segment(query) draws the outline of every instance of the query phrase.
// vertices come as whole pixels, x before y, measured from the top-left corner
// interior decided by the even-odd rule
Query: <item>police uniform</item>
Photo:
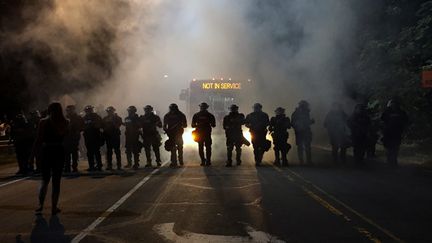
[[[199,153],[201,160],[201,165],[211,165],[211,159],[212,149],[211,151],[212,140],[211,136],[212,128],[216,126],[215,116],[206,110],[202,110],[194,114],[192,121],[192,127],[195,128],[198,136],[197,140],[198,144]],[[204,157],[204,155],[204,145],[206,149]]]
[[[152,159],[151,158],[151,149],[152,147],[156,158],[156,162],[159,167],[161,164],[160,149],[161,143],[161,137],[157,128],[162,128],[162,123],[160,117],[152,112],[150,112],[140,117],[141,124],[142,128],[142,133],[143,143],[146,155],[147,161],[147,166],[151,166]]]
[[[267,149],[266,148],[266,143],[267,127],[269,124],[269,118],[268,114],[262,111],[254,111],[246,116],[245,123],[246,127],[250,128],[250,132],[252,137],[252,145],[253,143],[255,162],[257,166],[261,164],[264,153]]]
[[[395,110],[389,107],[383,113],[381,118],[383,122],[384,127],[383,128],[383,137],[382,141],[387,153],[387,160],[390,165],[397,165],[398,161],[397,160],[398,155],[400,146],[402,139],[402,135],[406,128],[409,124],[409,120],[408,116],[405,111],[401,110],[398,106]]]
[[[232,153],[235,146],[236,152],[236,159],[237,165],[241,165],[241,154],[242,150],[241,148],[244,143],[244,139],[242,130],[242,126],[245,122],[245,118],[244,114],[237,112],[231,112],[223,118],[223,127],[225,130],[226,137],[227,155],[227,165],[228,167],[232,165]]]
[[[312,163],[311,153],[311,149],[312,135],[311,126],[314,122],[314,120],[310,118],[310,111],[307,102],[304,101],[299,103],[302,104],[294,111],[291,117],[292,127],[294,128],[296,139],[297,151],[299,160],[302,164],[304,161],[304,154],[306,154],[306,159],[308,163]]]
[[[348,145],[348,136],[349,132],[347,130],[347,123],[348,117],[346,113],[342,109],[338,110],[333,108],[325,117],[324,126],[327,130],[330,138],[330,143],[332,147],[332,153],[334,162],[339,162],[337,161],[346,162],[346,152]]]
[[[163,123],[163,127],[168,136],[167,146],[171,154],[171,165],[176,167],[177,163],[177,158],[180,165],[183,165],[183,139],[182,137],[184,130],[187,126],[186,116],[180,111],[176,108],[170,108],[170,111],[164,116]],[[178,153],[178,159],[177,156],[177,151]]]
[[[348,121],[349,126],[351,130],[351,135],[353,146],[353,152],[354,158],[356,163],[363,163],[365,155],[368,144],[368,134],[371,124],[371,120],[366,111],[363,105],[357,105],[355,111],[351,116]]]
[[[366,154],[367,154],[367,158],[372,158],[376,157],[376,145],[380,137],[379,133],[382,124],[381,123],[381,114],[378,112],[376,108],[372,107],[371,106],[368,110],[369,117],[371,118],[371,126],[369,130],[368,137],[368,144]]]
[[[30,118],[28,121],[31,128],[31,132],[32,144],[35,142],[37,135],[39,123],[41,119],[41,116],[38,110],[37,110],[30,112]],[[40,172],[40,167],[41,157],[39,154],[41,153],[36,153],[35,157],[30,159],[29,169],[32,171],[35,170],[36,174]],[[35,163],[33,163],[33,158],[34,160]]]
[[[109,114],[103,118],[103,132],[104,138],[106,142],[106,150],[107,169],[110,170],[112,169],[112,156],[114,151],[116,158],[117,165],[117,169],[121,169],[121,163],[120,140],[120,135],[121,133],[120,128],[123,123],[121,117],[114,113],[113,114]]]
[[[287,130],[291,128],[291,123],[289,118],[284,114],[277,114],[276,116],[271,118],[270,121],[269,130],[272,134],[275,156],[275,164],[278,165],[280,164],[280,160],[282,159],[283,165],[288,165],[287,154],[290,148],[287,141],[289,135]]]
[[[100,130],[102,127],[102,119],[97,113],[92,112],[87,114],[83,117],[84,121],[84,134],[83,132],[86,147],[89,166],[89,171],[93,171],[95,169],[102,170],[102,164],[101,157],[100,148],[103,144],[103,139],[102,134]],[[95,165],[95,160],[96,162],[96,168]]]
[[[141,142],[139,141],[140,131],[140,120],[138,115],[136,114],[131,114],[126,117],[124,121],[125,127],[125,143],[127,162],[127,167],[128,167],[132,166],[132,154],[133,156],[134,164],[133,166],[136,170],[139,166],[139,156],[141,149]]]
[[[28,172],[30,155],[31,155],[33,144],[32,129],[31,125],[27,120],[24,115],[20,114],[12,121],[11,132],[11,141],[13,142],[19,169],[17,174],[25,174]]]
[[[71,172],[71,165],[73,171],[76,172],[78,171],[78,156],[79,144],[81,136],[81,132],[83,131],[84,127],[84,119],[76,113],[72,113],[67,115],[66,117],[69,121],[68,131],[64,139],[65,155],[65,172]]]

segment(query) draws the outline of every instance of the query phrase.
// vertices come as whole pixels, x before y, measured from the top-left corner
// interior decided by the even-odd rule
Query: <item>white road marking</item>
[[[123,196],[115,203],[109,208],[99,217],[94,221],[86,228],[82,231],[76,236],[72,239],[71,243],[78,243],[84,238],[102,222],[112,213],[118,208],[134,193],[143,185],[155,174],[159,171],[161,167],[159,167],[151,172],[150,174],[145,177],[140,181],[129,191]],[[166,165],[169,161],[162,163],[162,166]]]
[[[166,223],[164,224],[155,225],[153,228],[154,231],[167,240],[178,243],[218,242],[236,243],[241,242],[262,242],[277,243],[281,243],[285,242],[275,237],[263,231],[258,231],[253,228],[249,226],[245,226],[245,229],[248,235],[249,236],[236,236],[214,235],[202,234],[200,233],[184,232],[180,235],[174,232],[174,223]]]
[[[0,184],[0,188],[11,184],[25,180],[31,177],[25,177],[23,178],[22,178],[11,181],[8,182],[3,184]]]

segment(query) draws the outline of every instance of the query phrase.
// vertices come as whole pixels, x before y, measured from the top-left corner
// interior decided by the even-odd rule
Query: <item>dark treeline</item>
[[[383,1],[376,1],[375,9],[366,13],[358,27],[358,55],[354,62],[356,71],[355,78],[349,81],[351,97],[360,100],[368,100],[372,102],[379,102],[380,106],[385,106],[388,99],[394,96],[399,96],[412,121],[412,125],[407,135],[409,139],[426,143],[430,140],[432,132],[432,89],[421,88],[421,77],[422,67],[432,64],[432,1],[418,0],[387,0]]]

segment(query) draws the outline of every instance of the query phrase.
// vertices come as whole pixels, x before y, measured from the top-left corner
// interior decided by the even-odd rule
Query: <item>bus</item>
[[[253,83],[250,79],[246,80],[237,80],[229,78],[228,79],[222,78],[213,78],[209,79],[194,79],[190,81],[189,88],[181,91],[180,100],[185,101],[186,103],[187,115],[190,117],[199,110],[199,103],[205,102],[209,104],[209,111],[214,114],[218,121],[222,121],[223,117],[229,112],[229,108],[232,104],[236,104],[240,106],[243,104],[251,104],[253,101]]]

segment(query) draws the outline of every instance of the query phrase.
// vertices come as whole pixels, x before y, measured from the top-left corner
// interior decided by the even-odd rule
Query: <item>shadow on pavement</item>
[[[248,227],[265,231],[267,231],[267,214],[262,210],[261,205],[262,196],[261,186],[257,185],[259,179],[256,170],[244,170],[242,167],[236,166],[232,168],[218,167],[203,167],[203,171],[212,190],[212,198],[216,200],[215,212],[219,212],[215,218],[214,215],[206,215],[209,220],[202,224],[208,224],[207,233],[218,235],[222,235],[243,236],[250,237]],[[243,167],[248,166],[245,162]]]
[[[30,242],[34,243],[59,242],[59,243],[66,242],[70,242],[71,240],[69,236],[65,235],[65,229],[60,220],[58,216],[51,216],[49,222],[41,215],[36,217],[35,222],[31,234],[30,238]],[[16,242],[23,242],[19,236],[16,237]]]

